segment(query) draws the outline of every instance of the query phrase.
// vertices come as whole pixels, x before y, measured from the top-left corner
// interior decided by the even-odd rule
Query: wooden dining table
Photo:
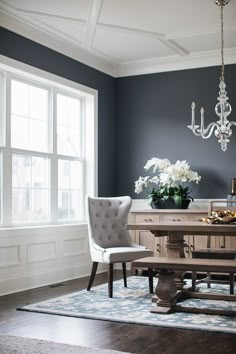
[[[229,236],[236,237],[236,224],[210,224],[200,221],[192,221],[188,222],[182,221],[168,221],[164,222],[156,222],[134,223],[129,223],[125,226],[127,230],[143,230],[150,231],[155,237],[159,237],[168,236],[166,245],[167,249],[167,256],[170,257],[185,258],[184,249],[186,245],[184,238],[185,235],[192,235],[196,236],[200,235],[219,236]]]
[[[190,222],[180,221],[167,221],[165,222],[156,222],[134,223],[129,223],[125,226],[127,230],[144,230],[149,231],[156,237],[160,237],[167,236],[167,257],[172,258],[185,258],[185,254],[184,249],[187,246],[183,236],[188,235],[194,235],[195,238],[199,235],[220,236],[224,236],[236,237],[236,224],[208,224],[202,221],[194,221]],[[183,272],[179,271],[181,272],[176,272],[175,280],[177,289],[181,292],[182,291],[187,291],[184,287],[186,283],[184,279],[184,274],[187,272]],[[227,295],[226,298],[227,300],[231,299],[235,301],[236,299],[235,295]],[[193,293],[191,293],[191,297],[195,297]],[[235,271],[236,269],[236,260],[235,262]],[[199,295],[195,296],[199,298]]]

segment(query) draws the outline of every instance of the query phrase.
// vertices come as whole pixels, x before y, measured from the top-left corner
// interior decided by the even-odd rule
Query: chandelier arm
[[[197,131],[200,129],[196,128],[189,127],[192,131],[195,136],[202,136],[200,135],[202,134]]]
[[[207,139],[212,135],[214,128],[218,128],[219,127],[217,123],[215,122],[213,122],[209,124],[207,128],[203,128],[203,127],[198,129],[198,131],[200,134],[200,135],[203,139]]]
[[[228,125],[228,128],[231,128],[231,126],[236,126],[236,122],[235,121],[231,121]]]

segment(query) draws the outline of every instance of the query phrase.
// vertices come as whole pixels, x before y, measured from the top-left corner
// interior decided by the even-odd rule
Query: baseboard
[[[3,279],[0,280],[0,294],[1,296],[36,288],[50,285],[65,281],[84,277],[89,275],[91,271],[91,263],[86,264],[74,264],[67,267],[62,267],[55,269],[50,269],[46,271],[36,273],[20,275]],[[97,273],[101,273],[105,271],[103,265],[99,265]]]

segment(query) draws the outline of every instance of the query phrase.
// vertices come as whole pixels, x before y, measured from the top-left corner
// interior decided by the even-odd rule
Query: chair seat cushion
[[[144,248],[138,247],[115,247],[111,248],[106,248],[103,254],[103,262],[109,264],[109,263],[113,263],[120,262],[120,263],[124,262],[128,262],[141,258],[153,256],[153,252]]]

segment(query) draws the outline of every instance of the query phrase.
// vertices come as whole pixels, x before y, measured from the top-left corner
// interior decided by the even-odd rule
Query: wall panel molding
[[[51,226],[43,227],[0,229],[0,295],[3,295],[57,283],[89,275],[91,270],[91,262],[88,243],[88,229],[86,224],[81,225],[71,225]],[[104,267],[100,267],[99,272],[103,271]]]

